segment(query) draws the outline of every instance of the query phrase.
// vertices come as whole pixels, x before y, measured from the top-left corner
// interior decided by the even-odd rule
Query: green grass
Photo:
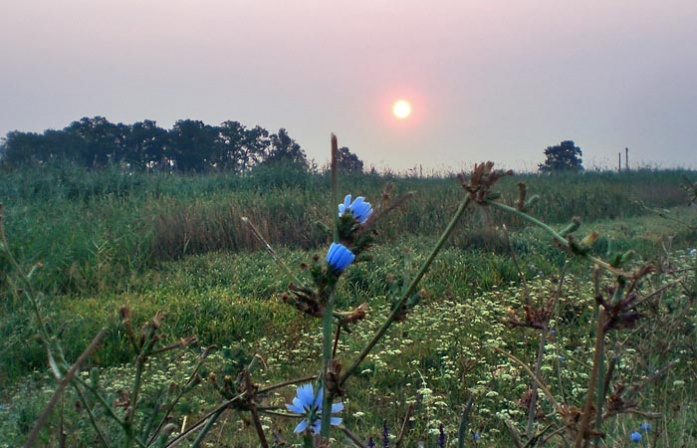
[[[4,221],[13,252],[25,267],[41,260],[34,284],[48,294],[40,304],[52,332],[59,335],[69,360],[75,360],[103,325],[109,329],[103,344],[84,369],[99,367],[105,388],[115,394],[128,378],[133,355],[117,310],[127,304],[137,330],[158,311],[165,311],[162,328],[163,344],[194,334],[200,342],[184,351],[165,355],[147,368],[146,406],[152,405],[191,365],[203,346],[219,346],[201,371],[203,382],[172,414],[179,426],[185,415],[190,423],[220,402],[210,376],[220,385],[227,374],[233,377],[258,353],[263,361],[253,371],[253,380],[262,385],[318,372],[321,347],[319,320],[303,316],[280,300],[290,281],[243,225],[239,217],[248,215],[294,272],[315,252],[323,257],[329,237],[314,224],[330,214],[327,176],[315,175],[289,180],[284,173],[270,171],[243,178],[215,175],[202,177],[80,172],[63,167],[37,172],[9,173],[0,180],[0,200],[5,204]],[[531,330],[506,326],[513,314],[522,319],[523,285],[510,251],[513,247],[532,299],[539,304],[553,295],[561,268],[568,258],[544,233],[496,211],[471,209],[422,282],[423,300],[404,323],[394,326],[347,385],[345,424],[362,437],[379,437],[384,419],[395,433],[411,411],[406,447],[424,436],[433,447],[438,424],[443,423],[451,447],[468,394],[476,396],[469,429],[481,434],[481,446],[511,446],[503,420],[524,431],[525,411],[518,403],[532,381],[522,368],[489,348],[495,343],[532,365],[540,336]],[[618,378],[630,388],[678,357],[681,362],[635,394],[639,408],[665,414],[652,422],[651,443],[660,446],[689,446],[697,440],[694,430],[697,365],[694,297],[697,286],[695,261],[683,249],[696,247],[696,215],[679,183],[690,172],[646,171],[629,173],[585,173],[579,176],[522,176],[530,193],[542,196],[532,213],[559,229],[574,215],[584,219],[578,238],[596,230],[600,235],[591,252],[599,256],[634,249],[637,263],[650,262],[664,269],[641,287],[644,294],[669,281],[667,269],[686,269],[681,284],[645,304],[640,326],[610,341],[619,358]],[[375,204],[387,180],[400,192],[415,191],[417,196],[382,222],[372,261],[352,265],[342,279],[337,296],[339,308],[348,309],[368,301],[369,317],[340,339],[340,362],[348,363],[385,318],[396,293],[421,264],[464,193],[454,179],[357,177],[343,180],[341,191],[366,195]],[[22,444],[53,388],[29,305],[13,295],[3,274],[0,361],[1,447]],[[591,266],[575,259],[570,262],[541,372],[558,399],[580,407],[592,351],[594,308]],[[211,441],[216,446],[256,446],[253,430],[232,411],[220,421]],[[80,413],[68,405],[62,407],[70,446],[92,446],[94,436]],[[628,435],[645,419],[625,414],[607,422],[605,446],[629,446]],[[61,415],[56,412],[43,435],[42,445],[56,445]],[[506,202],[515,202],[517,178],[506,178],[499,187]],[[293,398],[292,386],[266,397],[265,403],[281,405]],[[289,441],[296,442],[289,419],[273,418]],[[4,257],[0,266],[10,279],[14,275]],[[542,399],[541,410],[551,414],[549,402]],[[650,212],[637,201],[665,215]]]
[[[325,219],[330,209],[327,176],[268,170],[241,177],[219,174],[195,177],[165,174],[126,173],[115,169],[96,172],[85,172],[72,167],[48,167],[4,174],[0,182],[0,200],[5,206],[5,227],[15,255],[25,265],[41,261],[45,266],[35,280],[42,289],[63,293],[86,293],[112,290],[121,287],[122,279],[141,274],[162,261],[175,260],[185,256],[223,250],[235,252],[256,250],[260,247],[239,219],[247,215],[272,244],[307,249],[321,247],[328,238],[314,224]],[[537,194],[544,198],[535,206],[534,215],[546,222],[562,224],[575,215],[590,223],[600,219],[626,219],[647,213],[638,201],[658,209],[684,206],[689,199],[680,186],[683,176],[694,177],[691,173],[682,171],[645,171],[618,174],[590,172],[573,176],[526,175],[503,179],[501,187],[506,201],[512,203],[517,197],[515,182],[522,180],[528,184],[529,195]],[[343,179],[339,191],[378,198],[387,182],[393,183],[398,195],[412,190],[417,194],[401,209],[389,217],[383,226],[381,240],[392,244],[407,235],[429,235],[434,228],[443,228],[456,207],[462,191],[453,178],[404,178],[361,175]],[[522,224],[515,218],[494,212],[467,214],[456,240],[468,245],[473,238],[485,244],[491,237],[485,231],[494,223],[514,229]]]

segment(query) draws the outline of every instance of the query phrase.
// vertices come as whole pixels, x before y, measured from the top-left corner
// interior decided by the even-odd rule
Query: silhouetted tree
[[[235,172],[243,172],[248,170],[257,164],[262,160],[265,151],[270,144],[268,131],[258,126],[249,130],[243,125],[235,121],[224,121],[218,129],[218,138],[219,144],[217,147],[218,151],[216,160],[219,161],[221,169],[229,170]]]
[[[276,165],[292,165],[303,170],[307,170],[309,166],[305,153],[297,143],[289,136],[284,128],[280,128],[277,134],[273,134],[269,137],[270,143],[266,156],[262,164],[269,166]]]
[[[35,165],[42,164],[45,156],[40,153],[39,147],[41,143],[42,135],[35,133],[28,133],[17,131],[12,131],[7,134],[3,141],[2,147],[3,157],[3,164],[10,167],[15,167],[25,165]]]
[[[142,170],[159,169],[171,169],[189,172],[201,172],[212,169],[236,172],[245,172],[258,165],[284,165],[305,171],[309,170],[309,163],[302,149],[283,128],[273,135],[259,125],[249,129],[235,121],[225,121],[219,126],[211,126],[196,120],[178,120],[170,131],[158,127],[155,121],[147,120],[130,125],[110,123],[105,117],[96,116],[91,118],[85,117],[60,130],[47,130],[42,134],[13,131],[0,140],[0,155],[3,165],[9,168],[57,162],[70,162],[88,168],[98,168],[113,163],[122,163],[129,167]],[[347,161],[354,161],[353,157],[347,149]]]
[[[559,145],[548,147],[544,152],[546,159],[543,164],[537,165],[540,172],[583,171],[582,160],[582,152],[580,148],[575,146],[574,141],[564,141]]]
[[[360,160],[356,154],[350,152],[349,147],[342,147],[338,149],[337,158],[337,166],[342,172],[347,173],[363,173],[364,162]]]
[[[258,125],[251,129],[246,129],[244,132],[238,163],[242,172],[250,169],[259,164],[263,161],[264,155],[266,150],[270,144],[270,136],[268,131],[260,126]]]
[[[71,140],[75,143],[83,164],[89,167],[101,167],[111,163],[124,161],[126,150],[125,142],[129,133],[129,129],[127,125],[110,123],[106,118],[99,116],[91,118],[85,117],[65,128],[64,131],[71,136]]]
[[[155,121],[150,120],[146,120],[142,122],[137,122],[131,126],[129,134],[126,140],[126,152],[125,161],[134,167],[141,169],[154,169],[169,165],[169,161],[166,156],[168,145],[169,147],[169,136],[167,130],[161,128],[157,126]]]
[[[211,158],[216,151],[215,147],[217,143],[217,129],[200,121],[187,119],[185,120],[178,120],[169,134],[171,145],[170,151],[165,154],[167,158],[175,161],[177,168],[182,171],[191,172],[202,172],[211,167],[212,163]]]

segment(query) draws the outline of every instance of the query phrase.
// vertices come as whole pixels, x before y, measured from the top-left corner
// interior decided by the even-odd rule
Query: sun
[[[393,115],[399,120],[403,120],[407,118],[411,115],[412,109],[411,104],[407,100],[401,99],[394,102],[392,108]]]

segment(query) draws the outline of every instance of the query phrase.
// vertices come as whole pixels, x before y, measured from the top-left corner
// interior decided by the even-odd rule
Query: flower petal
[[[355,259],[355,255],[347,248],[343,245],[339,243],[332,243],[326,256],[326,260],[329,265],[334,269],[339,272],[341,272]]]
[[[343,203],[338,205],[339,213],[339,217],[343,216],[347,211],[350,211],[350,206],[352,197],[350,194],[345,196],[344,201]]]
[[[336,426],[341,424],[343,419],[338,417],[331,417],[330,422],[330,424]]]
[[[331,413],[336,413],[342,411],[344,408],[344,404],[341,402],[336,403],[332,404],[331,411]]]
[[[293,404],[286,404],[287,409],[292,412],[298,414],[303,414],[305,413],[305,409],[299,404],[301,402],[296,398],[293,400]]]
[[[308,425],[308,421],[305,419],[298,424],[294,430],[295,433],[299,433],[304,432]]]
[[[314,400],[314,390],[312,384],[305,384],[297,388],[297,398],[301,407],[307,407],[312,405]],[[294,402],[295,405],[295,399]]]

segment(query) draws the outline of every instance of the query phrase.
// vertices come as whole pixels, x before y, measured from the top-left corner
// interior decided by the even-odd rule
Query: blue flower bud
[[[346,267],[354,261],[355,255],[350,250],[340,243],[332,243],[326,257],[326,261],[331,268],[340,273],[343,272]]]
[[[632,442],[637,443],[638,443],[642,440],[642,436],[639,432],[635,431],[630,434],[630,438]]]

